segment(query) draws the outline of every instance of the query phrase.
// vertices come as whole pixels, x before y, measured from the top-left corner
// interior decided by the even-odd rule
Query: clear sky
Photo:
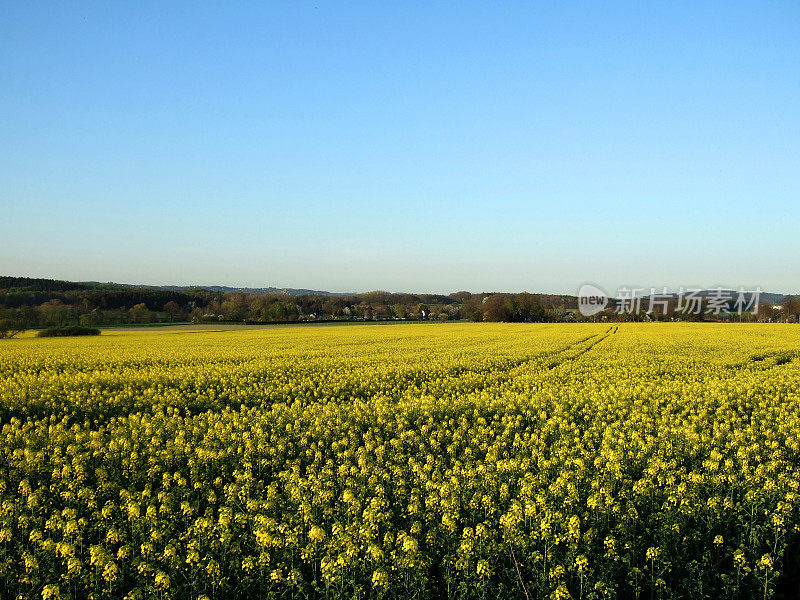
[[[323,2],[207,2],[47,3],[3,1],[0,19],[0,274],[137,283],[307,287],[335,291],[542,291],[574,293],[584,281],[606,286],[760,286],[768,291],[800,292],[800,3],[735,3]]]

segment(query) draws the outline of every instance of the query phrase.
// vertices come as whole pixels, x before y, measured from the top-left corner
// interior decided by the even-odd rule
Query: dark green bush
[[[98,335],[101,333],[101,329],[77,326],[66,326],[62,327],[50,328],[37,333],[37,337],[55,337],[70,336],[93,335]]]

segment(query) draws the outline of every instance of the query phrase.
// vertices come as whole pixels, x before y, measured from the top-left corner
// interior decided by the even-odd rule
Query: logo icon
[[[592,316],[602,311],[608,303],[609,299],[607,295],[603,290],[592,284],[583,284],[578,292],[578,307],[579,311],[583,316],[588,317]]]

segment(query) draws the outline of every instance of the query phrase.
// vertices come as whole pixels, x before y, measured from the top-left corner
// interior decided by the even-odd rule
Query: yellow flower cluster
[[[296,327],[216,332],[107,332],[96,338],[18,338],[0,347],[0,576],[4,598],[440,598],[768,597],[782,584],[787,558],[798,552],[800,461],[800,332],[789,324],[469,324],[465,323]]]

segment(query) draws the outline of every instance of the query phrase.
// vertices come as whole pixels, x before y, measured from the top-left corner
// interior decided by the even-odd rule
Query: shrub
[[[100,329],[78,326],[68,326],[64,327],[59,327],[43,330],[37,333],[37,337],[55,337],[70,336],[93,335],[98,335],[101,333]]]

